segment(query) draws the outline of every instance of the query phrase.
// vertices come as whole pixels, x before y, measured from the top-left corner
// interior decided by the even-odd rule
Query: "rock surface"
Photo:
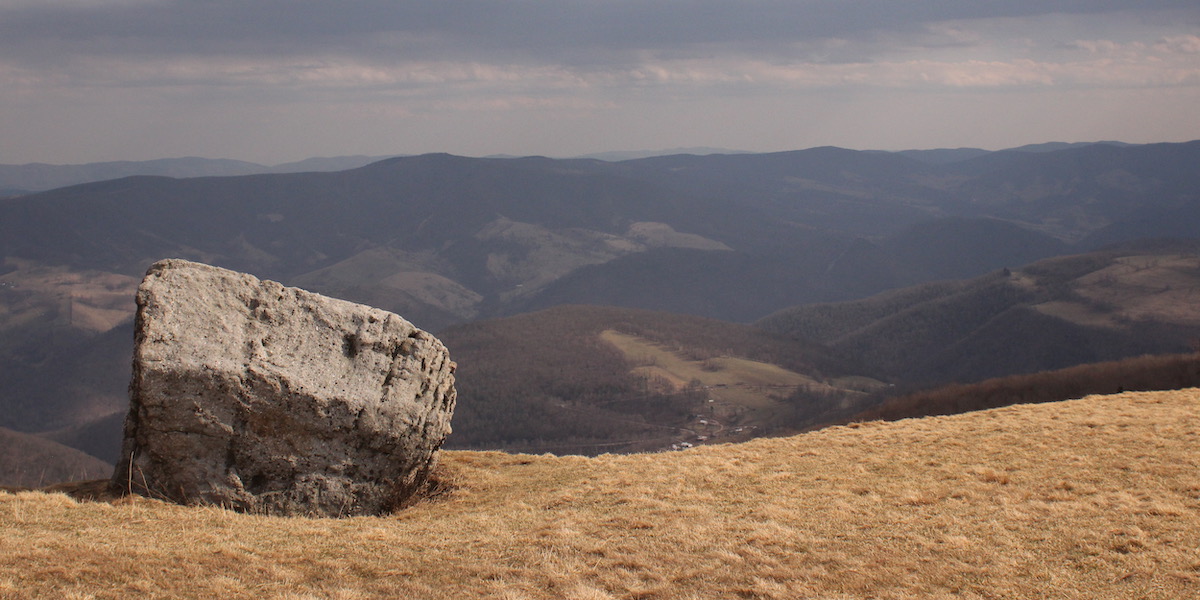
[[[188,504],[212,504],[255,513],[324,516],[379,514],[401,506],[425,483],[449,427],[456,399],[453,376],[455,366],[441,342],[395,314],[258,279],[253,276],[173,258],[153,264],[139,288],[130,412],[126,419],[122,457],[113,476],[112,487]]]

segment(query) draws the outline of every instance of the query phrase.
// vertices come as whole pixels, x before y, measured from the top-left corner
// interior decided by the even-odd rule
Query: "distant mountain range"
[[[148,265],[164,257],[181,256],[394,311],[449,340],[459,340],[470,365],[462,365],[462,446],[603,448],[614,441],[592,418],[631,425],[623,449],[643,448],[659,439],[657,425],[696,432],[697,399],[709,393],[689,385],[775,385],[759,388],[758,399],[728,400],[725,423],[735,415],[761,430],[821,413],[819,404],[848,402],[876,386],[966,380],[1146,353],[1179,351],[1197,336],[1189,295],[1200,288],[1200,143],[1128,145],[1115,143],[1032,147],[1002,151],[862,152],[829,147],[767,154],[678,154],[608,162],[598,159],[468,158],[443,153],[373,161],[365,156],[315,163],[296,168],[303,172],[214,176],[133,175],[0,199],[0,427],[41,435],[112,461],[104,441],[116,435],[126,400],[133,290]],[[561,371],[561,376],[596,385],[558,388],[541,374],[488,367],[489,359],[525,345],[565,348],[563,356],[604,356],[605,377]],[[523,389],[542,389],[532,409],[561,411],[562,435],[486,432]],[[636,357],[674,347],[658,357],[675,370],[639,371]],[[472,327],[503,332],[492,347],[462,340],[479,340]],[[741,341],[722,345],[695,332],[707,330]],[[649,381],[673,381],[639,396],[632,391]],[[630,398],[682,398],[648,406]],[[749,384],[764,369],[772,373],[769,384]],[[336,170],[336,161],[363,161],[369,164]]]
[[[770,154],[664,156],[616,163],[589,159],[478,159],[440,155],[393,158],[346,171],[183,178],[136,176],[57,189],[0,201],[0,253],[36,262],[139,277],[145,266],[164,255],[192,258],[395,310],[428,328],[564,304],[595,303],[680,312],[746,322],[793,304],[847,299],[933,279],[972,276],[993,269],[1149,235],[1191,236],[1200,213],[1196,198],[1200,143],[1133,146],[1093,145],[1043,153],[1001,152],[939,166],[898,155],[825,148]]]
[[[271,166],[239,160],[189,157],[140,161],[117,161],[64,165],[40,163],[18,164],[0,164],[0,195],[14,195],[136,175],[178,177],[232,176],[271,173],[328,172],[352,169],[399,155],[368,156],[353,155],[332,157],[316,157]],[[581,155],[573,158],[600,160],[614,162],[670,155],[752,154],[751,152],[712,147],[681,147],[663,150],[613,151]],[[929,163],[942,164],[974,158],[992,152],[974,148],[907,150],[895,153]],[[1106,141],[1090,143],[1068,143],[1056,142],[1023,146],[1010,150],[1026,152],[1044,152],[1099,144],[1129,146],[1121,142]],[[487,158],[520,158],[504,155]]]
[[[141,161],[120,161],[65,165],[38,163],[15,165],[0,165],[0,192],[9,195],[47,190],[61,187],[138,175],[177,177],[235,176],[252,174],[338,171],[362,166],[390,157],[384,156],[342,156],[338,157],[318,157],[271,166],[237,160],[190,157]]]

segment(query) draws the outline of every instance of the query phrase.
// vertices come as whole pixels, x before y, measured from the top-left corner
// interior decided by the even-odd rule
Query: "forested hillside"
[[[1081,365],[1062,369],[990,379],[973,384],[956,384],[905,394],[878,395],[864,400],[862,410],[843,412],[847,421],[895,420],[936,415],[949,415],[1013,405],[1052,402],[1080,398],[1091,395],[1141,391],[1171,390],[1200,387],[1200,351],[1182,354],[1152,355]]]
[[[879,375],[898,381],[931,383],[974,380],[1152,353],[1167,353],[1187,351],[1200,335],[1200,309],[1192,299],[1200,290],[1200,255],[1195,242],[1151,243],[1044,260],[1019,269],[1006,269],[973,279],[925,284],[850,302],[805,305],[781,311],[758,322],[758,326],[783,335],[824,343],[867,364]]]
[[[816,387],[853,396],[866,395],[844,378],[859,374],[859,367],[822,347],[775,336],[749,326],[674,314],[606,307],[563,306],[534,313],[454,327],[440,333],[459,365],[456,376],[460,396],[448,448],[509,448],[521,451],[596,454],[607,451],[658,450],[682,442],[697,443],[697,438],[743,439],[781,428],[783,419],[816,407],[768,400],[790,396],[799,387]],[[629,336],[658,350],[648,357],[629,356],[606,332]],[[686,380],[665,368],[672,359],[696,365]],[[746,362],[780,374],[766,379],[747,372]],[[731,391],[747,387],[760,402],[746,402]],[[718,384],[705,385],[703,378],[725,374]]]
[[[1193,240],[1200,229],[1200,142],[1176,144],[1063,146],[1001,152],[885,153],[823,148],[765,154],[660,156],[626,161],[470,158],[441,154],[394,158],[343,171],[215,177],[127,177],[0,199],[0,409],[0,426],[51,438],[110,460],[126,401],[134,288],[148,265],[166,256],[196,260],[390,310],[447,339],[462,369],[463,405],[454,442],[475,447],[503,443],[590,452],[750,435],[821,419],[851,406],[881,385],[967,381],[1143,354],[1186,351],[1200,324],[1190,310],[1197,272],[1195,243],[1130,241],[1168,233]],[[681,337],[688,327],[751,340],[742,323],[757,322],[781,351],[759,355],[744,345]],[[554,312],[562,304],[655,310],[632,331],[613,325],[630,319],[615,313]],[[667,338],[646,329],[652,320],[671,324]],[[702,427],[697,406],[713,405]],[[1098,243],[1121,242],[1094,254]]]

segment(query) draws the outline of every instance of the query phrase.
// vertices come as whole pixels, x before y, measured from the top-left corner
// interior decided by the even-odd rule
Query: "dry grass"
[[[251,598],[355,600],[369,598],[882,598],[1194,598],[1200,592],[1200,390],[1119,395],[935,418],[834,428],[799,436],[655,455],[604,456],[592,458],[444,452],[444,472],[456,491],[391,517],[336,520],[270,518],[135,499],[109,503],[78,502],[58,493],[0,494],[0,598]]]

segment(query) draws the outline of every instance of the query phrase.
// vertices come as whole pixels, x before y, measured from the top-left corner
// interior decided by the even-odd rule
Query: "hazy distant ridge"
[[[345,156],[341,157],[320,157],[270,166],[245,161],[191,157],[135,161],[102,162],[73,165],[57,165],[41,163],[18,165],[0,165],[0,192],[41,191],[73,185],[139,175],[185,178],[192,177],[249,175],[253,174],[340,171],[359,167],[390,157],[386,156]]]
[[[831,147],[763,154],[678,154],[623,161],[535,158],[480,159],[441,154],[394,158],[340,171],[214,177],[132,176],[0,200],[0,424],[24,432],[56,430],[50,438],[109,459],[112,451],[89,443],[113,433],[125,405],[133,292],[147,264],[166,256],[194,259],[396,312],[432,332],[471,322],[572,304],[646,309],[746,323],[777,313],[775,332],[830,346],[836,355],[860,359],[865,370],[793,368],[724,340],[708,350],[616,326],[633,318],[610,311],[588,335],[576,335],[584,310],[556,329],[546,311],[528,320],[520,339],[577,340],[579,363],[595,368],[612,329],[630,357],[655,349],[657,363],[612,367],[591,386],[561,389],[557,380],[583,381],[564,368],[545,378],[543,406],[583,424],[551,443],[611,451],[612,436],[596,430],[597,414],[649,422],[668,411],[691,416],[689,383],[733,386],[732,375],[774,370],[772,388],[746,409],[773,414],[732,427],[767,426],[810,414],[802,409],[869,388],[862,378],[898,383],[983,377],[1157,351],[1180,352],[1200,331],[1200,318],[1186,312],[1200,283],[1200,260],[1193,245],[1143,243],[1116,254],[1029,263],[1147,236],[1200,237],[1200,141],[1129,146],[1098,144],[1041,152],[1011,150],[941,164],[896,153],[863,152]],[[502,404],[502,390],[471,385],[497,379],[461,348],[464,359],[461,433],[468,438],[471,410],[484,423],[522,412]],[[650,367],[676,387],[660,391],[682,401],[645,406],[629,368]],[[839,304],[907,285],[990,274],[981,279]],[[728,331],[721,338],[759,340],[742,327],[729,329],[677,317],[678,328]],[[550,435],[510,427],[511,441],[531,448]],[[481,345],[479,357],[515,351],[504,334],[494,352]],[[531,386],[517,381],[509,398],[527,399]],[[685,421],[672,430],[703,431]]]
[[[399,155],[349,155],[332,157],[316,157],[271,166],[239,160],[190,157],[160,159],[141,161],[116,161],[63,165],[42,163],[16,164],[0,164],[0,195],[48,190],[60,187],[137,175],[179,177],[232,176],[271,173],[326,172],[353,169]],[[612,151],[587,154],[574,157],[615,162],[671,155],[715,155],[756,154],[749,151],[710,147],[680,147],[660,150]],[[906,150],[895,153],[932,164],[946,164],[985,155],[992,151],[975,148]],[[1047,152],[1096,144],[1129,146],[1123,142],[1103,141],[1074,143],[1054,142],[1026,145],[1010,150],[1028,152]]]

